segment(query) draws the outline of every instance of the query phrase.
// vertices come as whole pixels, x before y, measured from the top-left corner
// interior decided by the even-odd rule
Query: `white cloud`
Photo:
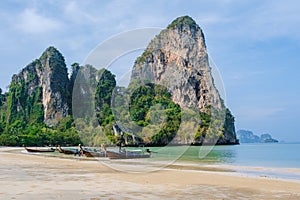
[[[60,29],[61,28],[63,24],[59,21],[43,16],[40,14],[34,9],[25,9],[20,15],[17,24],[17,28],[21,30],[26,33],[35,34],[39,34]]]

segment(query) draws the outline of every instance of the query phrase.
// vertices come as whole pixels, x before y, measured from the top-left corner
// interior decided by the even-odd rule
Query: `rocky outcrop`
[[[203,32],[191,17],[184,16],[186,17],[180,17],[175,20],[164,30],[152,40],[142,55],[138,58],[137,58],[133,68],[131,78],[134,80],[139,80],[145,83],[149,82],[165,86],[171,92],[173,101],[183,107],[196,107],[200,109],[200,111],[205,111],[207,106],[212,105],[217,108],[222,108],[222,102],[218,92],[214,85],[210,67],[209,66],[208,57]]]
[[[73,66],[73,73],[71,77],[72,93],[72,113],[74,118],[84,118],[87,116],[92,116],[95,112],[95,96],[94,94],[96,90],[97,84],[101,76],[101,72],[92,66],[90,65],[80,66],[76,64],[76,65]]]
[[[210,115],[215,112],[211,109],[222,111],[224,127],[218,131],[223,131],[223,136],[218,139],[218,144],[234,144],[238,143],[235,133],[234,122],[234,118],[224,104],[215,86],[210,67],[207,52],[204,35],[201,29],[192,18],[185,16],[176,19],[164,30],[151,41],[141,56],[136,59],[131,76],[131,84],[143,84],[152,83],[166,87],[170,93],[172,101],[180,105],[181,108],[191,108]],[[190,139],[183,143],[203,143],[204,139],[201,135],[206,133],[210,125],[206,125],[206,131],[200,132],[198,137],[198,141],[194,140],[194,135],[189,136]],[[182,143],[182,140],[177,143]]]
[[[28,65],[18,74],[13,76],[8,95],[5,95],[5,109],[0,113],[2,120],[9,132],[13,132],[14,126],[20,124],[39,125],[44,123],[52,128],[70,113],[75,118],[92,119],[92,126],[97,126],[96,119],[104,129],[105,136],[115,140],[112,130],[112,125],[120,120],[130,127],[134,134],[141,132],[141,138],[146,138],[149,144],[160,145],[175,142],[174,144],[200,144],[206,141],[211,144],[218,138],[217,144],[233,144],[237,143],[234,126],[234,118],[224,104],[214,84],[209,64],[203,32],[193,19],[187,16],[177,18],[170,25],[151,41],[143,54],[137,58],[133,67],[130,85],[127,90],[120,88],[115,89],[115,80],[113,75],[103,70],[97,70],[89,65],[82,67],[75,63],[72,67],[72,74],[69,80],[65,61],[61,53],[53,47],[47,48],[40,58]],[[181,126],[182,119],[194,118],[197,114],[198,119]],[[137,81],[141,86],[137,93],[131,94]],[[112,96],[117,94],[121,96],[112,102]],[[176,139],[178,130],[183,130],[181,135]],[[91,132],[87,123],[87,129],[83,126],[87,133]],[[126,142],[133,140],[136,135],[126,134],[133,137]],[[122,102],[128,102],[130,110],[126,105]],[[188,127],[195,128],[192,133]],[[112,113],[112,104],[116,108]],[[161,113],[161,107],[166,110]],[[162,106],[155,107],[157,103]]]
[[[60,52],[53,47],[48,47],[40,58],[34,61],[23,69],[19,74],[13,76],[10,86],[9,97],[10,101],[9,102],[8,120],[11,121],[18,118],[21,118],[26,121],[30,121],[31,118],[40,118],[41,113],[43,116],[43,122],[49,126],[54,126],[60,120],[68,115],[69,106],[68,104],[69,92],[68,90],[69,82],[66,65],[63,57]]]
[[[42,66],[40,60],[35,60],[30,64],[25,67],[18,75],[13,75],[8,94],[6,120],[7,126],[15,121],[20,120],[26,122],[41,122],[43,121],[42,90],[37,70],[41,70]]]
[[[42,87],[43,95],[42,100],[44,108],[44,120],[46,124],[50,126],[55,124],[61,119],[67,116],[69,107],[68,102],[69,95],[70,95],[68,90],[69,82],[67,69],[64,58],[60,52],[53,47],[49,47],[42,55],[39,60],[40,60],[42,66],[41,70],[38,70],[38,75],[40,80],[40,84]]]

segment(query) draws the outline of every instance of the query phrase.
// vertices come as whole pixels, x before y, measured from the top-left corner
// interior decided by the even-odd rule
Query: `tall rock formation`
[[[116,83],[113,75],[105,70],[97,70],[89,65],[81,67],[76,63],[72,65],[72,76],[68,78],[67,68],[62,54],[55,47],[50,47],[37,59],[28,65],[18,74],[13,76],[8,94],[0,95],[0,130],[13,135],[17,133],[22,134],[24,129],[28,124],[28,135],[39,133],[41,129],[35,129],[36,125],[42,127],[44,123],[50,127],[54,127],[69,114],[73,114],[73,118],[82,118],[82,126],[84,120],[92,119],[92,122],[80,127],[86,133],[85,138],[92,138],[96,132],[91,132],[90,125],[97,127],[95,117],[102,126],[99,130],[104,131],[105,137],[115,142],[116,138],[112,130],[114,124],[128,128],[123,133],[132,130],[132,134],[140,136],[146,144],[153,145],[178,144],[188,144],[213,143],[217,140],[218,144],[232,144],[238,142],[235,135],[234,118],[224,104],[214,84],[206,50],[205,41],[202,31],[195,21],[188,16],[177,18],[164,30],[152,40],[142,55],[137,58],[133,67],[130,86],[126,89],[120,87],[114,88]],[[193,118],[197,115],[197,119],[188,121],[183,127],[183,120]],[[140,87],[136,91],[134,86],[137,81]],[[194,127],[193,131],[189,131],[188,127]],[[23,136],[24,142],[27,137]],[[126,133],[127,137],[132,135]],[[181,133],[177,134],[180,129]]]
[[[167,87],[172,94],[172,100],[177,103],[182,107],[197,107],[203,112],[208,105],[212,105],[217,108],[222,108],[222,102],[218,92],[214,85],[209,65],[204,36],[202,31],[192,18],[186,16],[175,19],[170,25],[151,41],[143,54],[135,62],[132,72],[132,79],[147,81]]]
[[[193,19],[187,16],[183,16],[176,19],[164,30],[151,41],[141,56],[137,58],[133,67],[131,78],[132,83],[137,82],[140,84],[152,83],[166,87],[171,94],[171,99],[183,108],[196,108],[201,112],[208,113],[208,108],[213,108],[217,110],[223,110],[224,119],[223,136],[219,139],[218,143],[237,143],[234,127],[234,119],[231,115],[229,110],[226,109],[217,89],[215,87],[209,64],[207,52],[203,32]],[[203,138],[198,141],[202,143]]]
[[[68,102],[69,95],[70,95],[68,90],[69,82],[67,69],[64,58],[60,52],[53,47],[48,47],[39,59],[41,63],[42,67],[41,71],[37,71],[40,79],[40,84],[43,90],[42,94],[43,94],[44,118],[45,123],[50,126],[55,124],[61,119],[68,115],[68,111],[69,107]]]
[[[68,104],[69,92],[68,90],[69,82],[66,65],[63,56],[58,50],[53,47],[48,47],[41,57],[25,67],[19,74],[13,76],[9,91],[8,98],[7,123],[9,124],[15,120],[20,119],[26,122],[43,122],[50,126],[56,125],[58,121],[68,115],[69,106]]]
[[[38,71],[42,69],[41,61],[35,60],[24,68],[18,75],[13,75],[9,90],[8,97],[8,106],[6,118],[6,123],[10,124],[17,120],[20,120],[25,122],[35,122],[39,123],[43,122],[43,114],[44,116],[42,101],[42,88],[40,84],[39,76],[38,75]]]

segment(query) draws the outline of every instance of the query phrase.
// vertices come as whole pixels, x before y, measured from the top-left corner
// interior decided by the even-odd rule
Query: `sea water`
[[[238,172],[245,175],[276,178],[280,178],[300,181],[300,143],[295,144],[283,143],[268,143],[262,144],[245,144],[237,145],[215,146],[208,146],[204,147],[198,146],[178,146],[156,147],[152,147],[151,149],[153,157],[164,161],[165,159],[193,164],[205,165],[232,166]]]
[[[223,164],[258,167],[272,167],[295,168],[300,168],[300,143],[296,144],[282,143],[267,143],[263,144],[257,143],[259,144],[252,144],[230,145],[208,147],[196,146],[177,146],[159,147],[155,147],[151,148],[152,151],[157,153],[153,153],[153,157],[164,158],[172,158],[177,159],[180,161],[187,161],[199,163]],[[201,151],[205,151],[205,153],[201,154]]]

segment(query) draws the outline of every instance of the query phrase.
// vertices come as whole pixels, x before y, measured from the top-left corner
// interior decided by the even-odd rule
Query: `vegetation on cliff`
[[[76,145],[80,143],[88,145],[99,145],[103,143],[117,143],[121,138],[115,129],[121,129],[121,134],[125,134],[125,141],[130,145],[143,142],[149,145],[184,144],[201,144],[205,143],[233,144],[238,142],[235,135],[234,118],[228,108],[226,108],[214,84],[208,60],[203,32],[193,19],[187,16],[183,16],[176,19],[164,30],[152,40],[142,55],[137,58],[133,68],[129,87],[125,88],[116,86],[115,75],[106,69],[98,70],[91,65],[81,66],[77,63],[71,65],[72,73],[69,78],[64,56],[55,48],[50,47],[37,59],[27,66],[18,74],[13,76],[8,93],[4,95],[0,90],[0,145],[28,145],[32,146],[55,145]],[[186,133],[178,130],[186,128],[184,126],[195,126],[195,131]],[[182,125],[182,121],[187,121],[195,117],[196,121]],[[191,109],[190,113],[185,110]]]
[[[167,29],[172,29],[172,28],[184,25],[195,26],[197,26],[196,22],[190,17],[188,16],[183,16],[179,17],[172,21],[172,23],[167,26]]]
[[[204,35],[201,29],[191,17],[187,16],[182,16],[171,22],[167,28],[163,30],[150,42],[141,56],[137,58],[132,69],[131,82],[149,83],[164,86],[170,94],[170,100],[177,104],[189,115],[187,110],[191,109],[194,114],[193,118],[199,123],[189,125],[195,127],[195,130],[189,130],[194,133],[181,133],[176,139],[175,143],[184,144],[192,143],[197,144],[207,143],[230,144],[238,143],[235,135],[234,118],[229,110],[225,105],[214,83],[208,58]],[[183,117],[189,121],[189,117],[185,117],[185,113]]]
[[[36,87],[28,94],[28,87],[36,77],[34,74],[29,75],[27,80],[18,79],[15,75],[11,84],[8,94],[1,94],[1,102],[0,145],[7,145],[11,146],[20,145],[36,146],[53,145],[75,145],[84,142],[80,139],[93,140],[93,145],[99,145],[104,142],[115,143],[118,141],[118,136],[115,136],[112,127],[115,122],[114,113],[119,115],[127,128],[126,137],[135,134],[148,145],[165,145],[171,142],[177,133],[180,126],[182,115],[180,106],[172,101],[170,92],[163,86],[153,84],[149,83],[143,86],[139,86],[132,84],[128,89],[116,87],[115,75],[105,69],[96,72],[101,76],[96,85],[95,100],[95,110],[98,123],[105,134],[97,138],[95,132],[94,137],[98,139],[84,138],[80,138],[71,115],[61,119],[57,125],[53,127],[48,127],[43,120],[43,106],[41,102],[41,87]],[[224,110],[223,113],[208,106],[207,112],[201,112],[199,117],[201,122],[198,127],[193,139],[195,144],[203,142],[204,138],[213,139],[216,137],[223,138],[225,130],[234,136],[234,130],[233,117],[228,109]],[[81,67],[77,64],[73,64],[73,73],[70,80],[75,79]],[[114,89],[115,89],[124,96],[111,99]],[[73,89],[74,80],[70,82],[70,94]],[[125,111],[124,105],[130,105],[129,110]],[[224,126],[222,126],[222,119],[226,115]],[[110,107],[114,101],[114,108]],[[96,70],[91,66],[87,66],[91,69]],[[115,108],[115,113],[111,110]],[[83,98],[80,102],[84,102]],[[124,102],[127,98],[128,102]]]
[[[115,75],[114,75],[109,71],[103,68],[100,72],[101,76],[96,88],[96,92],[95,96],[96,100],[96,113],[98,121],[101,126],[105,126],[109,124],[113,123],[114,119],[111,108],[112,93],[116,85]]]
[[[130,106],[129,108],[131,119],[138,124],[141,128],[139,135],[143,136],[143,140],[149,144],[154,145],[165,145],[171,142],[175,136],[179,128],[181,120],[181,109],[179,105],[174,103],[171,99],[171,95],[165,87],[149,83],[136,89],[131,96],[130,101]],[[148,126],[148,125],[159,126],[159,128],[156,133],[149,134],[143,133],[142,128]]]
[[[67,109],[63,107],[70,102],[70,92],[67,87],[69,84],[67,73],[67,69],[63,57],[59,51],[53,47],[48,47],[40,58],[35,60],[24,68],[19,74],[13,76],[7,94],[0,94],[0,145],[17,146],[25,145],[30,146],[59,145],[74,145],[80,142],[78,135],[73,122],[72,116],[62,115],[56,115],[62,111]],[[56,123],[50,126],[46,121],[48,117]],[[45,115],[45,104],[47,107],[47,115]],[[49,97],[45,100],[48,92]]]

